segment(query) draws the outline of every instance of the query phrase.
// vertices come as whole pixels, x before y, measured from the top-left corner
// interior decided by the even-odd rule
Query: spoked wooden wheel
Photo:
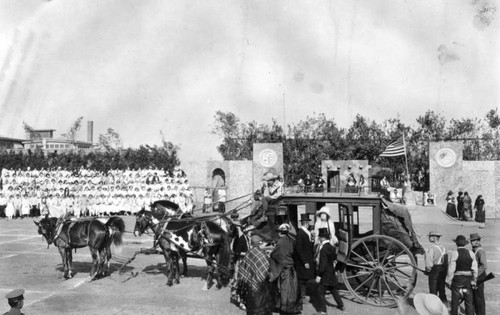
[[[414,257],[410,250],[401,242],[391,237],[383,235],[372,235],[361,239],[352,244],[351,248],[346,261],[346,271],[344,274],[344,282],[349,291],[358,299],[365,304],[382,307],[395,307],[399,299],[408,297],[412,291],[416,282],[417,276],[416,262]]]

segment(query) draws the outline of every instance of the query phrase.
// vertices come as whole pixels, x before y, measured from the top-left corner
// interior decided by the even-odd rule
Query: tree
[[[117,132],[112,128],[108,128],[106,133],[104,134],[100,134],[98,138],[98,146],[100,149],[104,149],[106,151],[110,151],[115,150],[121,147],[122,142],[119,133]]]
[[[72,143],[75,143],[77,133],[81,127],[81,123],[83,119],[83,117],[81,116],[72,124],[67,133],[61,135],[64,137]]]
[[[28,124],[27,123],[23,121],[23,128],[25,132],[29,137],[30,140],[41,140],[42,138],[41,134]]]

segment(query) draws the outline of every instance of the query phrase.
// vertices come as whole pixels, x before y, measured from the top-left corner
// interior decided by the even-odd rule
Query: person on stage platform
[[[455,198],[453,193],[454,192],[450,190],[447,195],[446,200],[447,202],[446,213],[450,216],[454,218],[456,218],[458,217],[455,203]]]
[[[485,228],[485,210],[484,208],[485,202],[482,195],[478,195],[478,196],[475,201],[474,208],[476,210],[475,217],[475,221],[479,223],[480,223],[480,228]]]
[[[464,192],[464,214],[466,221],[470,221],[473,220],[473,215],[472,210],[473,212],[472,204],[472,200],[468,192]]]

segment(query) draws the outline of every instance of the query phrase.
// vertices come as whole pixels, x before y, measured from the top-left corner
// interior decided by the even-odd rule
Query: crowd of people
[[[169,200],[178,204],[183,212],[193,211],[194,205],[193,194],[185,173],[179,168],[169,171],[154,168],[134,170],[111,170],[106,173],[82,168],[73,172],[60,168],[52,170],[28,168],[24,170],[16,170],[2,169],[0,180],[0,217],[5,217],[9,219],[48,214],[58,217],[68,212],[78,216],[100,216],[114,214],[134,214],[140,210],[148,207],[151,202],[162,199]]]
[[[310,215],[306,213],[301,214],[300,221],[300,229],[295,232],[290,224],[284,222],[278,226],[279,238],[275,246],[271,248],[266,248],[260,235],[256,234],[251,235],[249,246],[242,246],[245,242],[245,238],[241,228],[241,222],[233,217],[233,221],[238,228],[239,233],[233,244],[235,274],[231,292],[231,300],[241,308],[246,310],[248,314],[271,314],[277,312],[284,314],[298,314],[302,311],[303,303],[310,302],[319,313],[326,314],[327,306],[325,295],[328,290],[333,297],[339,310],[344,310],[344,304],[338,290],[338,285],[335,267],[337,238],[335,236],[335,229],[329,208],[325,206],[316,213],[317,220],[313,224]],[[269,186],[273,186],[273,180],[268,177]],[[257,201],[262,194],[256,193]]]
[[[432,230],[428,235],[431,246],[426,252],[425,263],[430,294],[436,295],[444,305],[450,305],[451,315],[457,315],[460,303],[464,300],[465,312],[466,315],[486,315],[485,307],[484,282],[487,281],[487,268],[486,253],[484,249],[481,245],[481,236],[477,233],[471,233],[469,239],[462,235],[458,235],[454,240],[456,244],[456,249],[449,252],[440,242],[441,234]],[[451,304],[449,304],[446,294],[446,285],[451,289]],[[470,241],[471,245],[470,250],[465,247]]]
[[[454,192],[450,190],[447,195],[446,199],[447,203],[446,212],[450,217],[456,218],[463,221],[474,221],[480,223],[480,228],[485,228],[485,202],[482,195],[478,195],[475,200],[474,204],[472,203],[472,199],[467,191],[463,192],[459,190],[458,196],[455,198]]]

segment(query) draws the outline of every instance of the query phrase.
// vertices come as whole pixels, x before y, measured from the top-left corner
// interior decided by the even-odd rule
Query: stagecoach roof
[[[334,193],[306,193],[289,193],[291,194],[286,194],[281,197],[282,203],[287,204],[294,204],[299,205],[309,203],[349,203],[354,205],[363,206],[371,206],[378,205],[382,202],[382,198],[376,195],[366,195],[350,194],[346,193],[342,194]]]

